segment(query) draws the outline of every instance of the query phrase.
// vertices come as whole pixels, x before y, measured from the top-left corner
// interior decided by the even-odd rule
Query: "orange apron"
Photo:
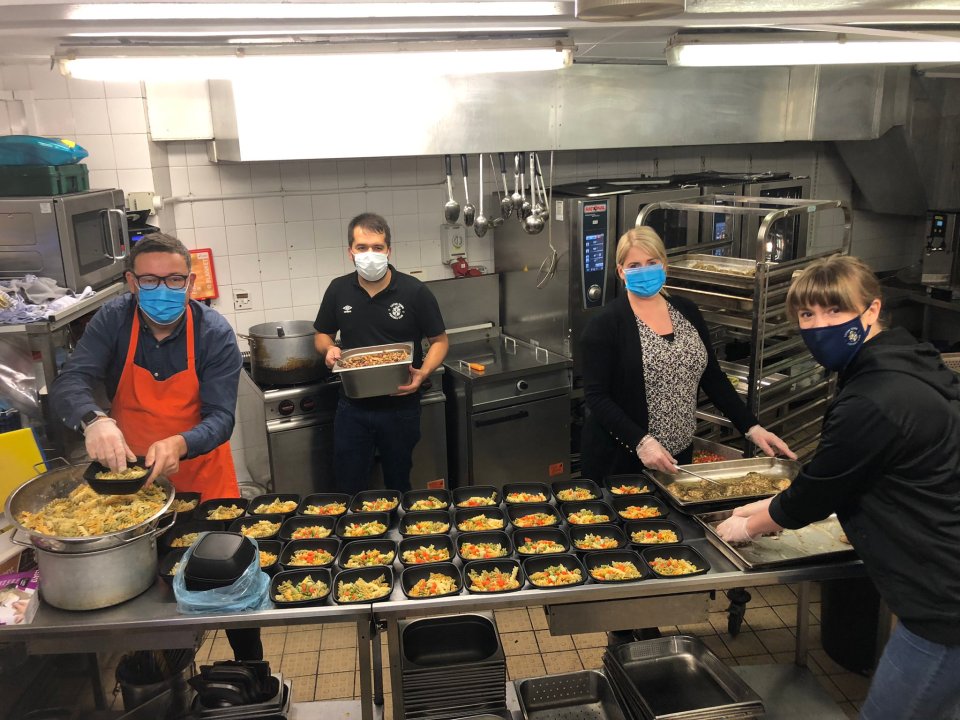
[[[193,314],[188,305],[186,315],[187,369],[178,373],[163,381],[157,380],[147,369],[137,366],[134,362],[139,337],[140,317],[134,317],[127,354],[110,413],[117,422],[128,444],[136,455],[145,456],[148,448],[155,442],[190,429],[201,422],[201,403],[199,381],[196,371]],[[208,453],[191,459],[182,459],[177,473],[169,477],[178,492],[201,492],[202,500],[225,497],[240,497],[229,441],[224,443]]]

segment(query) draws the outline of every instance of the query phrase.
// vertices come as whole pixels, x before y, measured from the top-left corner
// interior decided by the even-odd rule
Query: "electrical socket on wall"
[[[466,237],[466,228],[460,224],[453,225],[445,224],[443,227],[445,232],[443,239],[441,251],[443,255],[441,259],[444,264],[448,265],[459,258],[465,257],[467,248]]]
[[[250,309],[251,305],[251,300],[249,292],[243,289],[233,289],[234,305],[234,310],[239,311]]]

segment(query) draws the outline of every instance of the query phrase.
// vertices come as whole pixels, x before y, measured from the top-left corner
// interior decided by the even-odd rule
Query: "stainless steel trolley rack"
[[[825,377],[822,368],[812,359],[792,322],[786,317],[786,297],[793,275],[817,259],[835,254],[849,254],[852,220],[850,208],[842,201],[715,195],[705,195],[689,201],[650,203],[640,211],[635,225],[642,226],[651,213],[664,209],[699,214],[718,213],[763,217],[757,235],[756,258],[739,258],[702,254],[710,250],[731,245],[730,240],[670,249],[667,291],[694,300],[720,339],[740,339],[749,343],[750,353],[744,364],[723,363],[730,380],[739,377],[737,389],[760,422],[800,452],[801,459],[811,454],[820,434],[821,421],[834,389],[834,381]],[[767,261],[768,239],[776,223],[804,214],[812,214],[836,209],[843,214],[843,236],[840,248],[781,263]],[[698,409],[698,434],[724,443],[738,436],[730,422],[706,401]]]

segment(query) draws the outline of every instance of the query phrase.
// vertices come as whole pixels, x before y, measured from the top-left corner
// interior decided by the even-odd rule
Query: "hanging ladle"
[[[530,153],[529,158],[531,185],[531,202],[523,200],[524,216],[522,221],[524,231],[528,234],[534,235],[540,233],[543,229],[545,223],[538,210],[540,207],[536,181],[534,153]]]
[[[521,157],[520,153],[515,153],[514,186],[514,191],[510,197],[512,208],[516,211],[518,219],[522,220],[521,207],[523,198],[520,192],[520,176],[521,174],[520,169]]]
[[[446,224],[455,224],[459,218],[460,212],[460,206],[453,196],[452,183],[452,160],[450,155],[445,155],[444,157],[446,176],[446,181],[448,192],[448,200],[444,206],[444,216]]]
[[[483,154],[481,153],[479,157],[479,213],[476,218],[474,224],[474,228],[475,232],[478,237],[483,237],[486,233],[490,226],[488,218],[484,215],[484,202],[483,197],[484,193],[483,182]]]
[[[498,155],[500,170],[504,192],[500,199],[500,207],[501,219],[505,219],[509,217],[513,209],[513,203],[510,197],[509,192],[506,175],[505,158],[505,154],[501,151]],[[491,165],[492,163],[492,155],[491,157]],[[498,188],[498,196],[499,194],[499,186]]]
[[[509,217],[510,209],[504,216],[503,211],[505,201],[507,205],[512,210],[512,204],[508,197],[501,195],[499,184],[497,184],[497,192],[499,200],[499,205],[501,209],[501,215],[496,215],[489,219],[489,225],[492,230],[498,228],[503,225],[505,217]],[[496,172],[492,153],[488,157],[491,168],[491,173],[495,178]],[[505,171],[501,171],[504,182],[504,187],[507,191]],[[501,164],[501,168],[504,169],[503,160],[503,153],[500,153]]]
[[[468,227],[473,225],[475,218],[475,206],[470,202],[468,184],[468,169],[467,156],[461,153],[460,158],[464,184],[465,194],[465,203],[463,210],[464,224]]]

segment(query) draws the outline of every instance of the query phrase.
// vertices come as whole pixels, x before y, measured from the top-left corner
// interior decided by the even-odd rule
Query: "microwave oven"
[[[0,197],[0,278],[22,277],[27,274],[53,278],[61,286],[80,292],[87,285],[98,289],[121,278],[124,272],[129,243],[123,191],[111,189],[44,197]]]

